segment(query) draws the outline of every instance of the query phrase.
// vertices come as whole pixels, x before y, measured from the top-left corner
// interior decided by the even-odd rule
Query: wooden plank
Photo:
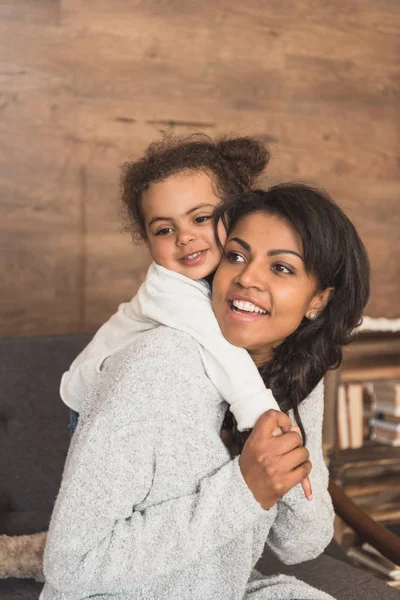
[[[81,322],[80,282],[81,258],[75,232],[62,234],[58,231],[48,231],[46,235],[33,231],[2,233],[0,239],[0,274],[3,292],[0,297],[1,336],[54,334],[82,330]]]
[[[87,256],[85,294],[85,312],[84,321],[86,330],[96,330],[110,316],[115,312],[120,303],[130,301],[144,279],[151,260],[146,246],[133,247],[128,237],[121,234],[119,238],[112,234],[92,233],[87,239]]]
[[[274,157],[264,183],[285,179],[305,179],[323,184],[347,211],[364,238],[371,257],[373,291],[367,311],[371,316],[399,317],[400,263],[397,242],[399,226],[399,156],[398,114],[399,72],[398,49],[400,5],[393,0],[383,0],[379,3],[341,0],[329,6],[306,0],[300,4],[248,2],[188,3],[183,0],[158,1],[117,0],[111,4],[105,0],[53,0],[0,0],[0,232],[15,238],[14,248],[7,237],[8,264],[2,256],[0,269],[9,282],[13,277],[10,264],[18,264],[21,234],[36,260],[42,247],[37,237],[65,233],[77,242],[74,251],[55,247],[55,253],[71,252],[76,258],[76,287],[68,318],[60,317],[57,332],[71,323],[98,326],[121,300],[134,292],[148,262],[119,232],[118,199],[119,166],[124,160],[136,158],[161,129],[184,133],[201,129],[214,134],[225,132],[260,134],[272,148]],[[19,308],[31,323],[7,316],[6,332],[39,331],[38,314],[29,311],[28,306]],[[49,274],[45,279],[50,299],[54,275],[48,262]]]
[[[61,0],[0,0],[0,21],[16,21],[20,23],[34,23],[50,25],[58,25],[60,20],[61,10]]]
[[[357,365],[352,366],[348,365],[346,369],[341,372],[341,380],[344,382],[360,382],[381,380],[400,377],[400,357],[396,360],[392,360],[391,363],[378,361],[378,365],[376,360],[372,359],[366,364],[361,366]]]

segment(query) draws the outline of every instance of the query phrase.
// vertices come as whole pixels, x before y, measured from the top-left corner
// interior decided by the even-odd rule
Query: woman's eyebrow
[[[269,256],[275,256],[281,254],[292,254],[299,257],[304,263],[304,258],[298,253],[295,251],[287,249],[272,249],[267,252],[268,257]],[[245,241],[240,238],[236,237],[232,237],[227,241],[235,241],[243,247],[246,251],[250,252],[251,250],[251,246]]]
[[[231,241],[235,241],[240,245],[246,250],[250,252],[251,250],[251,246],[246,242],[240,238],[235,237],[228,239],[229,243]]]
[[[275,256],[281,254],[292,254],[298,257],[304,262],[304,258],[298,253],[295,251],[287,249],[272,249],[274,250],[269,250],[267,253],[268,256]]]

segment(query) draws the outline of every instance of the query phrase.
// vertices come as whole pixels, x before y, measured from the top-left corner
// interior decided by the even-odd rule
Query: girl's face
[[[318,291],[316,278],[305,271],[302,243],[299,235],[286,221],[272,215],[258,212],[244,217],[236,224],[227,241],[223,258],[213,280],[212,306],[224,336],[231,344],[247,349],[258,366],[272,359],[273,348],[279,345],[293,332],[297,329],[303,318],[311,312],[319,313],[327,303],[331,290]]]
[[[222,200],[215,194],[212,180],[208,174],[202,171],[186,171],[171,176],[163,181],[152,184],[143,195],[142,202],[146,234],[146,242],[155,262],[166,268],[196,280],[204,278],[215,270],[221,259],[221,254],[216,242],[213,229],[213,215],[215,208]],[[222,243],[224,243],[226,235],[222,224],[219,233]]]

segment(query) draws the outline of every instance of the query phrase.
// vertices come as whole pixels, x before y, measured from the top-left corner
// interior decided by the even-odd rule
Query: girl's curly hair
[[[122,200],[125,211],[126,230],[132,234],[134,240],[143,240],[146,236],[142,200],[143,194],[151,184],[183,171],[204,171],[211,175],[216,192],[223,200],[232,195],[252,189],[257,179],[269,162],[270,154],[263,143],[252,137],[220,137],[215,140],[204,134],[194,134],[187,137],[164,135],[161,140],[151,143],[142,157],[135,161],[125,163],[122,167],[121,184]]]

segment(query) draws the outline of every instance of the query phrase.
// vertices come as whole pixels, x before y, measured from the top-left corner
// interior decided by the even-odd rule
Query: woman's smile
[[[236,295],[227,299],[227,307],[229,308],[229,312],[232,319],[239,321],[253,320],[268,316],[270,314],[268,310],[260,305],[257,301],[250,297],[240,295]]]

